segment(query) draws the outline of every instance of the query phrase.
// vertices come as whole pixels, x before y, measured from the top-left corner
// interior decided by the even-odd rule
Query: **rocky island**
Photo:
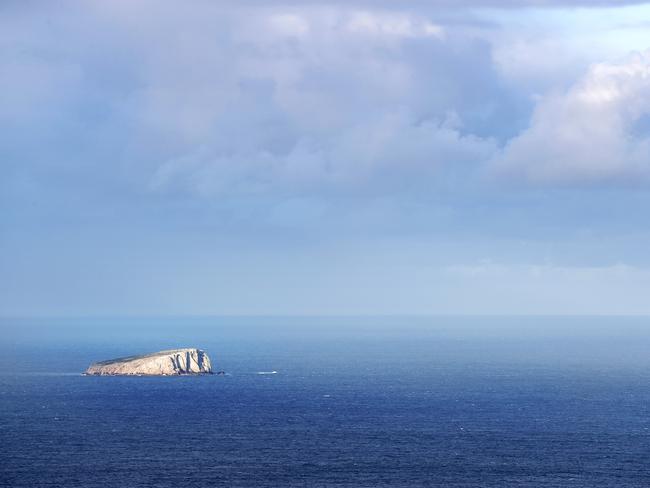
[[[98,362],[91,364],[85,372],[86,375],[143,375],[158,376],[212,374],[211,362],[207,354],[202,350],[195,348],[185,348],[163,351],[142,355],[119,358]]]

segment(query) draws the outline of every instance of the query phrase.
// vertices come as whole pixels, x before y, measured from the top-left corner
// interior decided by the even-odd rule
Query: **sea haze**
[[[650,446],[650,319],[638,317],[353,317],[230,317],[194,317],[190,318],[147,318],[3,319],[0,323],[4,346],[0,364],[0,442],[4,445],[0,466],[0,487],[33,487],[218,486],[231,487],[288,486],[393,487],[441,486],[450,487],[588,487],[605,486],[648,487],[650,478],[647,462]],[[86,377],[79,375],[92,361],[189,345],[207,350],[215,368],[227,371],[227,376],[177,377]]]

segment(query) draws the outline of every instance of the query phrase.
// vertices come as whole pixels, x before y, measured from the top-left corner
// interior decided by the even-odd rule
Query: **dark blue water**
[[[450,319],[203,319],[56,321],[4,321],[5,340],[0,379],[0,485],[14,487],[209,487],[309,486],[580,487],[650,487],[650,335],[646,333],[647,319],[547,319],[522,319],[497,327],[492,319],[468,319],[461,323]],[[203,347],[230,376],[178,377],[85,377],[78,374],[93,360],[184,345]],[[277,369],[276,375],[256,374]]]

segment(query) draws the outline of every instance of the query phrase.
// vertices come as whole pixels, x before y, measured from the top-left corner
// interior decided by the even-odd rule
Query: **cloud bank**
[[[34,165],[46,176],[51,169],[49,155],[67,151],[56,163],[59,167],[87,165],[107,178],[148,192],[194,195],[203,198],[235,194],[300,195],[316,192],[420,193],[457,181],[474,181],[487,171],[533,184],[588,184],[647,180],[648,120],[648,52],[642,52],[622,61],[585,65],[583,77],[567,90],[551,86],[547,93],[528,92],[516,67],[526,58],[527,70],[545,77],[553,58],[522,44],[513,52],[508,35],[502,36],[492,23],[478,24],[476,14],[457,7],[452,16],[425,8],[404,10],[389,4],[373,7],[362,4],[326,5],[321,3],[229,4],[199,2],[191,9],[178,9],[173,3],[155,8],[148,2],[119,2],[108,4],[76,4],[65,14],[52,8],[43,15],[32,16],[29,6],[11,5],[6,11],[0,42],[3,47],[0,122],[9,137],[4,149],[8,154],[24,151],[24,135],[28,128],[43,149],[28,148]],[[607,2],[529,2],[542,5],[611,4]]]
[[[144,0],[103,2],[5,2],[0,5],[0,257],[0,310],[118,311],[179,313],[298,312],[501,312],[513,311],[512,295],[521,300],[518,310],[570,312],[572,295],[582,312],[646,311],[641,292],[648,280],[650,236],[644,219],[650,181],[650,8],[631,2],[541,1],[337,2],[158,2]]]

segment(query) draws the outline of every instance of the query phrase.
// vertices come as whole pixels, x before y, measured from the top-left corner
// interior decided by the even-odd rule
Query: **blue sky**
[[[140,2],[3,2],[0,6],[0,306],[1,315],[262,314],[650,314],[650,231],[650,6],[644,2],[568,1],[260,2]]]

